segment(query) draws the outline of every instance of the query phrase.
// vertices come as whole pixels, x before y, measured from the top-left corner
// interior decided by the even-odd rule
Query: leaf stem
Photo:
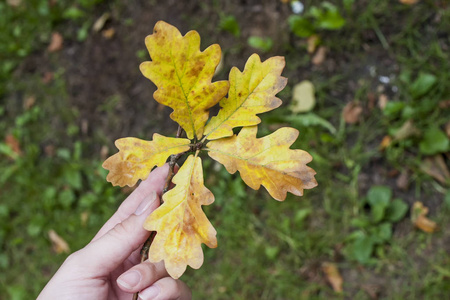
[[[164,204],[163,203],[163,195],[169,190],[170,184],[175,174],[174,168],[177,162],[186,152],[185,152],[174,155],[171,155],[169,161],[169,172],[166,178],[164,186],[160,200],[160,205]],[[141,263],[148,259],[149,250],[154,239],[156,235],[156,231],[152,231],[147,239],[144,243],[142,247],[140,252],[141,258]],[[179,139],[182,135],[184,131],[179,125],[176,136]],[[139,292],[135,292],[133,296],[132,300],[137,300]],[[191,147],[197,148],[199,143],[198,143]]]

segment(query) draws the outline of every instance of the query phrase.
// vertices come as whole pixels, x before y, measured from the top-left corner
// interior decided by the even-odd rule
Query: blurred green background
[[[264,189],[254,191],[246,187],[238,175],[229,175],[223,167],[205,158],[205,184],[216,196],[215,202],[204,209],[218,233],[218,249],[205,249],[205,263],[199,270],[188,269],[182,278],[193,290],[194,299],[445,299],[450,293],[450,173],[450,4],[447,0],[398,1],[378,0],[307,1],[253,0],[204,1],[2,0],[0,8],[0,299],[33,299],[68,255],[86,244],[132,189],[113,188],[105,179],[106,171],[101,168],[102,160],[117,151],[113,143],[115,139],[128,136],[150,139],[154,132],[174,136],[177,126],[169,117],[171,110],[156,103],[152,97],[155,87],[138,70],[140,62],[150,59],[143,42],[159,19],[173,24],[184,34],[191,29],[197,30],[202,38],[202,49],[213,43],[220,43],[224,56],[215,80],[227,78],[231,66],[243,69],[246,59],[255,52],[265,59],[278,54],[286,57],[285,77],[289,78],[288,86],[278,95],[285,102],[281,108],[263,115],[259,135],[265,135],[282,126],[299,128],[300,136],[294,147],[308,150],[314,158],[310,166],[316,169],[319,186],[299,198],[291,195],[283,202],[273,201]],[[71,251],[55,247],[48,233],[53,230],[66,242]],[[329,283],[342,280],[342,291]],[[416,202],[421,202],[430,212],[426,213]]]

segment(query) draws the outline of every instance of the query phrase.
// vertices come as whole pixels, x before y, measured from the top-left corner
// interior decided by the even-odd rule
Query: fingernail
[[[145,197],[137,208],[135,212],[135,215],[140,215],[149,208],[149,207],[156,199],[156,192],[152,191],[147,197]]]
[[[145,300],[153,299],[159,295],[160,291],[160,287],[156,285],[153,285],[148,288],[144,290],[139,293],[139,297],[140,299]]]
[[[141,280],[141,276],[139,272],[135,271],[131,271],[122,275],[117,279],[117,283],[122,286],[128,289],[130,289],[137,285]]]

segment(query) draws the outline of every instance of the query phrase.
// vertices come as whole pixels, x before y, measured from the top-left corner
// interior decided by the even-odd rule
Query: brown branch
[[[185,152],[174,155],[171,155],[169,161],[169,172],[166,178],[163,190],[161,195],[160,202],[161,206],[163,202],[163,195],[168,191],[171,182],[175,174],[174,169],[177,162]],[[144,243],[142,247],[140,252],[141,258],[141,263],[148,259],[148,255],[150,247],[156,235],[156,231],[153,231]],[[183,133],[183,130],[180,125],[178,128],[176,138],[180,138]],[[133,293],[133,300],[137,300],[139,292]]]

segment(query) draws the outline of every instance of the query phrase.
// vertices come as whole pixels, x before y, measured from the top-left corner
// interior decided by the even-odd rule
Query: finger
[[[75,256],[77,262],[92,273],[102,275],[111,272],[130,256],[132,252],[138,249],[142,245],[150,233],[143,228],[143,224],[148,215],[159,205],[159,199],[155,192],[146,197],[136,209],[135,213],[121,223],[119,223],[104,235],[77,252]]]
[[[126,272],[121,275],[117,280],[118,285],[122,290],[126,292],[133,293],[140,291],[156,282],[158,280],[164,277],[167,277],[168,275],[163,262],[155,263],[157,264],[151,263],[148,260],[131,268]]]
[[[142,181],[138,187],[124,200],[116,212],[104,225],[92,240],[91,242],[96,240],[110,230],[117,224],[121,222],[130,216],[136,209],[143,199],[149,196],[152,192],[156,192],[160,197],[168,172],[169,168],[168,164],[163,165],[165,166],[159,167],[152,171],[146,180]]]
[[[188,287],[184,282],[180,280],[176,280],[170,277],[164,277],[153,284],[149,287],[139,292],[139,299],[146,300],[190,300],[192,297],[191,291]]]

